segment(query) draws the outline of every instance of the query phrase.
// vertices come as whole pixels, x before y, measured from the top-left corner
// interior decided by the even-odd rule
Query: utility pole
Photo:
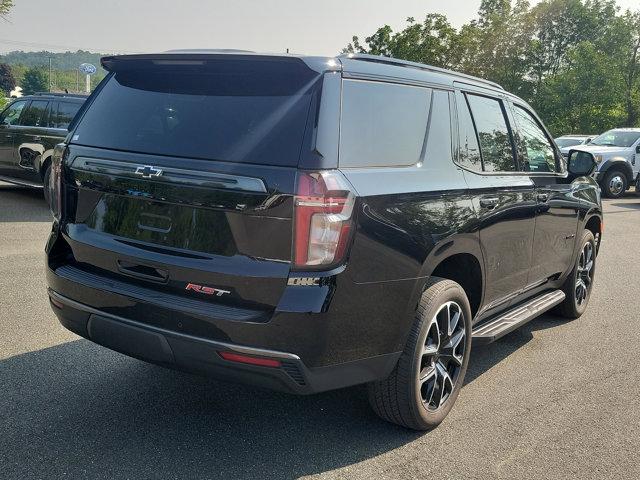
[[[52,78],[51,79],[52,71],[52,57],[49,56],[48,58],[49,62],[49,92],[51,92],[52,82],[51,84]]]

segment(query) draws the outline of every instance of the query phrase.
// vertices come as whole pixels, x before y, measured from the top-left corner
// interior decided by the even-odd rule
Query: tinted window
[[[482,171],[482,166],[477,136],[467,102],[464,96],[460,95],[458,98],[458,120],[459,142],[459,161],[461,165],[467,168],[478,171]]]
[[[58,102],[56,111],[54,104],[50,121],[50,127],[55,128],[66,129],[70,124],[81,105],[80,103],[62,102]]]
[[[16,101],[3,112],[1,119],[1,123],[5,125],[13,125],[17,124],[21,113],[27,101]]]
[[[340,165],[344,167],[377,166],[402,166],[413,165],[419,162],[426,132],[432,90],[426,88],[376,82],[353,80],[344,80],[343,91],[340,147]]]
[[[230,59],[184,63],[177,65],[169,61],[149,62],[117,72],[107,82],[83,117],[74,136],[74,143],[120,150],[226,161],[296,166],[299,158],[312,97],[321,77],[299,60],[280,60]]]
[[[501,101],[481,96],[468,94],[467,97],[472,113],[478,135],[483,166],[485,171],[489,172],[512,171],[516,170],[510,134],[506,121],[504,109]]]
[[[27,126],[47,126],[47,107],[49,102],[45,100],[33,100],[30,104],[20,119],[20,125]]]
[[[535,118],[528,112],[519,106],[515,106],[514,112],[517,125],[519,138],[522,151],[522,166],[524,171],[539,172],[556,172],[555,154],[554,149],[545,133]]]
[[[449,93],[441,90],[433,90],[429,126],[428,138],[425,150],[424,161],[433,166],[439,160],[446,160],[448,165],[452,160],[452,150],[451,123],[449,97]]]

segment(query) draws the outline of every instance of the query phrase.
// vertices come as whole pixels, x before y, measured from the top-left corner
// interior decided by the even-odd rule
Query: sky
[[[406,18],[412,16],[419,20],[429,12],[444,13],[456,27],[474,18],[481,0],[226,0],[56,0],[14,0],[15,5],[6,22],[0,21],[0,52],[4,53],[13,50],[33,51],[38,50],[63,51],[80,49],[103,53],[123,53],[154,52],[182,48],[235,48],[266,52],[282,52],[289,48],[291,52],[333,56],[349,43],[353,34],[364,38],[381,26],[388,23],[396,30],[404,27]],[[639,0],[617,0],[622,8],[639,8]]]

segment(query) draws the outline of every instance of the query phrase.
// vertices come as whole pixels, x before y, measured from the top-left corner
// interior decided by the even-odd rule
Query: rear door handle
[[[499,200],[497,197],[486,197],[480,199],[480,206],[483,208],[487,209],[491,209],[495,208],[498,204]]]
[[[549,194],[545,193],[539,193],[538,195],[537,193],[537,198],[538,202],[545,203],[549,200]]]

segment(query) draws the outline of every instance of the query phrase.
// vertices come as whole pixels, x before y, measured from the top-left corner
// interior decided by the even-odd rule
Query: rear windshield
[[[297,166],[305,134],[305,128],[313,96],[318,92],[320,74],[310,69],[302,61],[217,60],[211,61],[174,63],[163,61],[149,61],[115,72],[99,93],[82,119],[73,137],[73,143],[96,147],[144,153],[226,161],[288,166]]]
[[[569,138],[559,138],[555,140],[557,145],[561,148],[579,145],[583,143],[583,139]]]

